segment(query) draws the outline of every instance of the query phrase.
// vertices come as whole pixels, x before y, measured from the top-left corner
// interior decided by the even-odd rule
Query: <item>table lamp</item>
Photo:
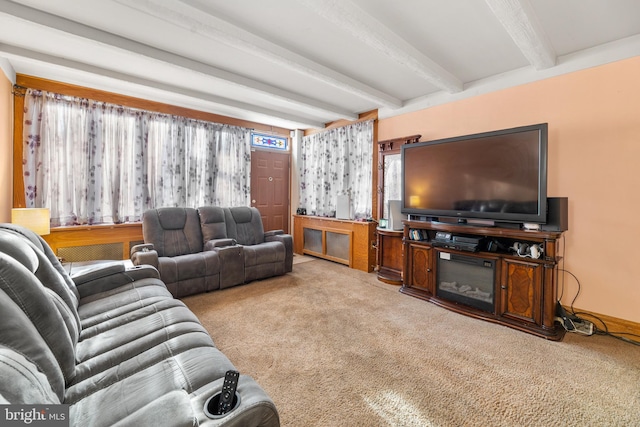
[[[40,235],[46,235],[50,234],[50,212],[48,208],[13,208],[11,214],[11,223],[22,226],[31,230]]]

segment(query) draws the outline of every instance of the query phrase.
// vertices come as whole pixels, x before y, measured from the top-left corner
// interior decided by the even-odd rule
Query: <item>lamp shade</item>
[[[50,212],[48,208],[14,208],[12,210],[11,223],[22,226],[31,230],[40,235],[46,235],[50,234]]]

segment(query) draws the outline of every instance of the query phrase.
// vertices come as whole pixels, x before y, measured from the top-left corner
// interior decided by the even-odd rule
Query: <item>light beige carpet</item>
[[[316,258],[312,256],[304,255],[294,254],[293,263],[294,265],[305,262],[316,260],[318,258]]]
[[[433,304],[399,293],[398,288],[378,281],[375,276],[323,260],[295,264],[293,272],[283,276],[183,299],[209,331],[215,342],[241,372],[255,378],[272,398],[278,408],[283,426],[640,426],[640,348],[609,337],[567,334],[563,342],[552,342],[501,326],[450,312]]]

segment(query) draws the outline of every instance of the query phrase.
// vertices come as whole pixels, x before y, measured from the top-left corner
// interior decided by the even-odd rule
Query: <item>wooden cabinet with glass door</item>
[[[421,135],[412,135],[405,137],[397,138],[378,142],[379,149],[378,156],[378,206],[377,213],[379,219],[386,219],[390,218],[389,209],[389,200],[401,200],[401,148],[403,144],[419,142]],[[402,281],[404,261],[402,239],[402,229],[394,230],[385,226],[377,227],[377,263],[378,279],[387,283],[401,285]]]

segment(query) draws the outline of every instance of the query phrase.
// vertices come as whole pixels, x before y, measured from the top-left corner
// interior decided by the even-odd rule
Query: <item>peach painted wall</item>
[[[633,249],[640,240],[640,56],[589,69],[385,119],[379,120],[378,137],[382,140],[421,133],[422,141],[544,122],[549,123],[548,195],[569,197],[569,231],[565,233],[566,242],[564,268],[577,276],[582,289],[573,307],[580,309],[640,323],[640,272],[637,249]],[[564,274],[563,304],[569,305],[577,292],[577,283],[570,275]]]
[[[13,171],[13,143],[12,139],[13,119],[13,97],[11,91],[12,87],[12,83],[0,67],[0,222],[10,222],[11,218],[11,209],[13,205],[13,179],[12,175]]]

